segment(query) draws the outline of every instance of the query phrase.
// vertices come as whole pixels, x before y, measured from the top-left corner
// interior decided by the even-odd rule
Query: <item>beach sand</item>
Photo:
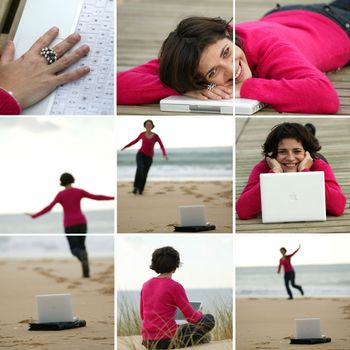
[[[141,336],[126,336],[122,337],[117,337],[117,346],[118,350],[146,350],[141,344],[142,340]],[[223,340],[221,341],[213,341],[208,344],[205,344],[187,348],[186,349],[210,350],[232,350],[232,340]]]
[[[174,231],[173,225],[178,223],[178,205],[205,205],[206,218],[208,222],[216,225],[216,230],[212,231],[207,231],[204,233],[228,233],[232,232],[232,183],[228,181],[220,181],[198,182],[192,181],[190,182],[147,182],[143,195],[135,195],[131,193],[132,189],[132,182],[118,182],[118,216],[117,220],[118,224],[118,233],[169,233]]]
[[[85,349],[114,350],[114,263],[113,258],[99,259],[90,258],[91,279],[81,279],[81,267],[76,258],[61,260],[57,259],[43,260],[0,260],[0,273],[1,279],[0,298],[1,302],[0,315],[0,349],[26,349],[55,350],[70,349],[81,350]],[[49,294],[53,293],[72,293],[73,310],[74,314],[88,323],[86,327],[61,331],[28,331],[28,323],[37,321],[35,298],[35,294]]]
[[[236,303],[236,312],[237,318],[236,322],[237,350],[270,349],[282,350],[287,349],[292,349],[297,350],[301,349],[324,350],[346,350],[350,349],[350,298],[300,298],[292,300],[280,299],[255,299],[251,298],[247,299],[239,298]],[[312,345],[290,345],[290,338],[295,336],[295,318],[321,318],[321,332],[332,339],[331,343]]]

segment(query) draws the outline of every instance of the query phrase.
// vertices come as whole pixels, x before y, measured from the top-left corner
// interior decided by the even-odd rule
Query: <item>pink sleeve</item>
[[[87,198],[95,200],[112,200],[115,198],[111,196],[99,195],[92,194],[84,190],[80,190],[82,191],[82,198]]]
[[[240,219],[245,220],[254,218],[260,214],[261,212],[260,184],[260,174],[269,172],[265,159],[256,165],[253,169],[250,175],[247,183],[245,187],[239,197],[236,204],[236,211]]]
[[[260,59],[255,73],[259,77],[254,77],[246,80],[242,85],[240,92],[240,97],[245,98],[255,99],[270,105],[279,112],[293,112],[319,114],[333,114],[337,112],[339,108],[339,99],[336,91],[329,79],[320,71],[305,59],[301,53],[286,43],[279,41],[273,43],[270,41],[261,44],[258,53]]]
[[[160,146],[163,156],[166,156],[166,151],[162,142],[159,136],[157,134],[157,140]]]
[[[155,103],[164,98],[173,95],[181,95],[175,90],[164,86],[160,81],[158,75],[159,61],[155,59],[145,64],[133,68],[126,71],[117,73],[117,104],[123,105]]]
[[[188,322],[191,323],[195,323],[199,322],[202,317],[202,312],[200,311],[195,311],[192,307],[188,299],[185,291],[181,284],[177,283],[175,292],[173,296],[174,298],[175,306],[180,309],[183,314]]]
[[[59,197],[60,193],[58,193],[53,201],[46,207],[40,211],[36,213],[31,216],[33,219],[45,214],[51,210],[58,202],[59,204]]]
[[[14,97],[6,91],[1,88],[0,89],[0,115],[17,115],[21,113],[22,111],[18,103]]]
[[[123,149],[130,147],[135,144],[142,138],[143,132],[141,132],[138,137],[134,140],[130,142],[130,143],[123,147]]]
[[[140,317],[142,321],[143,319],[143,300],[142,291],[141,289],[140,300]]]
[[[342,191],[340,186],[337,182],[331,166],[322,160],[316,160],[312,169],[314,171],[324,171],[325,181],[326,210],[328,214],[336,216],[341,216],[344,212],[346,204],[346,198]]]

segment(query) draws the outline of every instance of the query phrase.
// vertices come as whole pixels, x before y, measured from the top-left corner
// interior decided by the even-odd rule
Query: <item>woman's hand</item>
[[[80,35],[76,33],[69,36],[64,40],[53,47],[56,52],[58,57],[57,61],[49,65],[45,58],[40,55],[41,49],[48,46],[57,36],[60,30],[56,27],[53,27],[35,42],[31,48],[23,55],[18,59],[14,61],[15,48],[12,41],[8,41],[0,59],[0,87],[12,92],[19,103],[22,109],[26,108],[36,103],[55,90],[57,86],[76,80],[89,73],[90,69],[87,67],[82,67],[70,72],[63,73],[63,71],[89,53],[89,47],[84,45],[69,53],[67,53],[72,47],[80,41]]]
[[[187,92],[184,95],[195,98],[201,100],[206,100],[211,99],[215,100],[228,99],[232,98],[232,86],[216,86],[210,90],[206,89],[199,90],[195,90]]]
[[[268,157],[265,157],[266,161],[271,170],[276,173],[282,173],[283,171],[283,170],[280,164],[276,159]]]
[[[298,168],[298,172],[302,172],[305,169],[309,169],[311,168],[313,164],[313,160],[309,152],[307,150],[305,153],[305,158],[299,163]]]

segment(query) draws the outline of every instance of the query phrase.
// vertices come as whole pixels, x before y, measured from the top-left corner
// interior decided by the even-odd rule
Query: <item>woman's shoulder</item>
[[[327,169],[331,169],[331,166],[326,162],[323,159],[317,158],[315,160],[314,158],[313,164],[310,170],[313,171],[318,171]]]

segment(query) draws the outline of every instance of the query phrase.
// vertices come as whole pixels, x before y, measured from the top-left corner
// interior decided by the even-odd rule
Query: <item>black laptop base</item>
[[[86,321],[84,320],[76,320],[78,321],[70,322],[59,322],[39,323],[29,323],[29,330],[32,331],[56,331],[75,328],[84,327],[86,326]]]
[[[315,344],[326,343],[331,342],[331,338],[329,337],[325,337],[325,336],[321,338],[315,338],[297,339],[290,339],[290,344]]]
[[[184,226],[174,225],[174,232],[198,232],[214,230],[216,229],[216,226],[212,224],[208,223],[208,224],[201,226]]]

